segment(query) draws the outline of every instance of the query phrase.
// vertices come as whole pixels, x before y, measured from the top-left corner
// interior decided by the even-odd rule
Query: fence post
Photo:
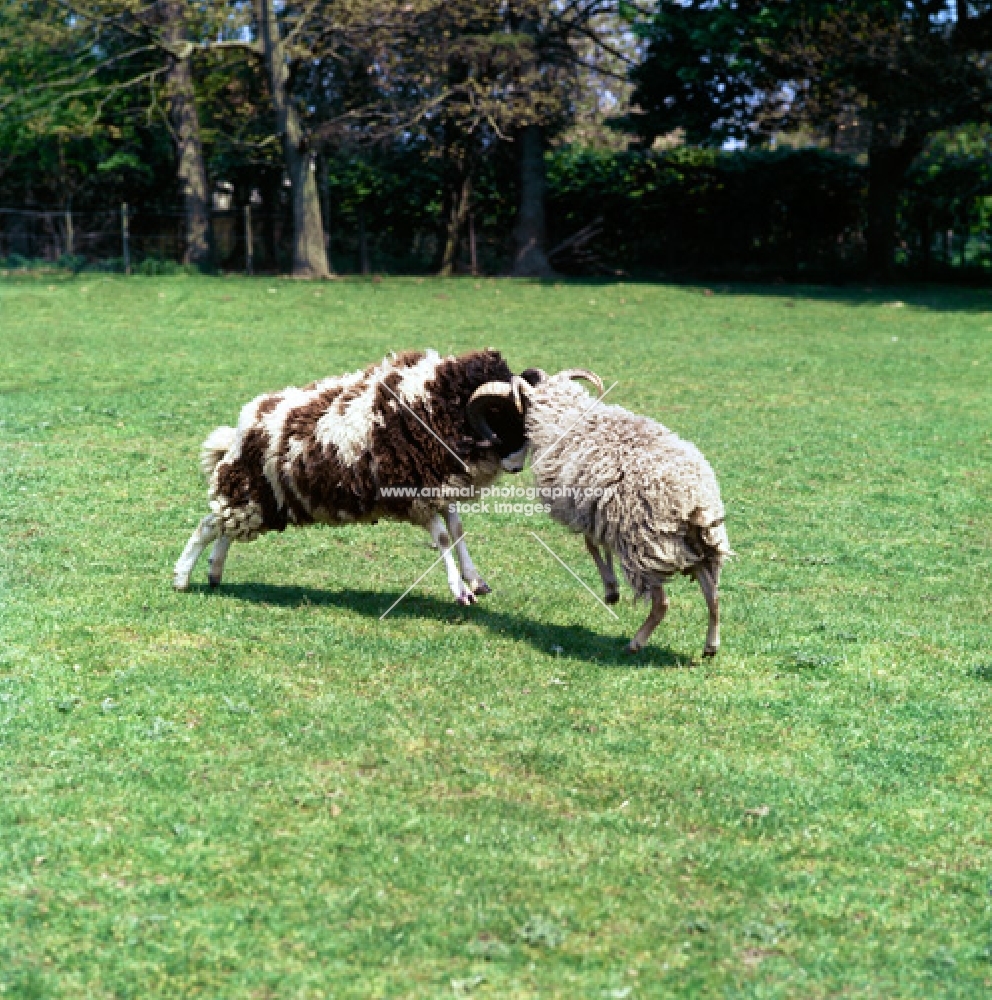
[[[125,274],[131,275],[130,253],[129,222],[128,204],[125,201],[121,208],[121,226],[123,255]]]
[[[469,229],[470,259],[471,273],[474,277],[478,275],[478,267],[477,252],[476,235],[474,223],[474,213],[469,213]]]
[[[246,274],[249,276],[253,275],[253,237],[251,213],[251,207],[249,203],[244,209],[244,222],[245,242],[246,246],[245,253]]]
[[[66,255],[70,257],[74,256],[74,236],[72,216],[71,210],[66,210],[64,214],[65,216],[65,231]]]

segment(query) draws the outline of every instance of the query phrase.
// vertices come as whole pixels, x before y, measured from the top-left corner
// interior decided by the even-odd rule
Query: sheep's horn
[[[494,440],[497,436],[488,424],[487,413],[494,401],[513,400],[515,406],[519,407],[519,393],[515,391],[515,386],[509,382],[493,381],[480,386],[472,395],[467,405],[467,415],[469,422],[475,431],[482,437],[488,440]]]
[[[604,395],[604,386],[602,381],[598,375],[590,370],[579,368],[567,369],[559,373],[559,376],[574,380],[579,379],[588,381],[596,387],[600,396]]]
[[[524,411],[524,399],[532,388],[531,383],[520,376],[513,375],[511,381],[514,403],[519,414],[523,415]]]

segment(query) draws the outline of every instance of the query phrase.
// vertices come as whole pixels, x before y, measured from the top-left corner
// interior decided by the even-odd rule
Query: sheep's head
[[[528,368],[519,376],[514,375],[510,382],[489,382],[478,388],[473,394],[468,404],[467,415],[474,430],[498,450],[504,471],[516,473],[523,469],[531,442],[526,438],[525,423],[527,410],[535,391],[542,392],[575,379],[584,379],[595,385],[601,396],[604,386],[598,375],[586,369],[567,369],[551,377],[539,368]]]

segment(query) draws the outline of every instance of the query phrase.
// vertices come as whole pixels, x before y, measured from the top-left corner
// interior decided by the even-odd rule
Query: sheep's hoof
[[[608,605],[614,605],[618,603],[620,599],[619,593],[607,593],[605,596],[605,603]]]
[[[631,641],[625,648],[625,652],[632,655],[640,652],[642,647],[638,645]]]
[[[469,584],[475,596],[484,595],[491,593],[491,587],[481,578]]]
[[[460,595],[456,598],[456,602],[460,605],[465,606],[469,606],[476,603],[476,596],[469,592]]]
[[[189,589],[189,577],[180,577],[178,576],[173,578],[173,588],[178,592],[183,592]]]
[[[719,647],[706,647],[703,651],[703,658],[710,658],[716,656],[718,651]]]
[[[215,577],[211,575],[212,576],[208,576],[208,581],[209,585],[213,590],[219,587],[221,583],[221,577],[219,576]]]

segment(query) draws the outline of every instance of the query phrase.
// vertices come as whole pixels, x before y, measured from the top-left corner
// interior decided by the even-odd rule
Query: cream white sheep
[[[488,422],[496,404],[524,415],[525,438],[532,451],[532,466],[537,485],[553,519],[582,534],[603,580],[607,603],[615,603],[619,596],[611,555],[617,554],[625,576],[637,595],[651,598],[651,612],[628,646],[630,652],[641,650],[670,607],[664,584],[679,572],[697,579],[710,613],[703,656],[714,656],[720,646],[718,586],[723,561],[732,554],[724,524],[724,509],[714,471],[696,447],[656,421],[592,399],[574,380],[587,379],[603,392],[602,380],[592,372],[574,368],[550,377],[538,369],[530,369],[508,382],[494,382],[477,389],[469,404],[469,416],[480,435],[491,434]]]

